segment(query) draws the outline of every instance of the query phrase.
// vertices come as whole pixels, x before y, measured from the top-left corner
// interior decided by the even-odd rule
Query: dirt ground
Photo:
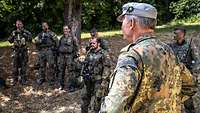
[[[81,90],[78,90],[74,92],[60,91],[57,86],[51,86],[51,87],[46,83],[45,83],[41,86],[36,85],[35,82],[36,76],[35,78],[35,73],[33,67],[34,61],[35,63],[36,56],[34,52],[30,52],[29,55],[29,59],[28,78],[29,80],[28,85],[23,86],[18,84],[15,86],[8,86],[11,88],[5,89],[0,91],[0,113],[80,113],[80,94]],[[6,79],[7,84],[10,84],[11,74],[11,51],[10,47],[2,47],[4,48],[0,48],[0,77]],[[128,44],[128,43],[118,36],[119,37],[114,37],[106,39],[110,42],[112,53],[113,51],[114,60],[116,61],[119,54],[120,49],[126,45]],[[200,48],[200,33],[198,32],[191,32],[186,35],[190,38],[194,36],[194,41],[196,45]],[[156,34],[159,39],[168,43],[172,40],[172,36],[171,33],[163,33],[161,34]],[[87,40],[82,41],[82,46],[84,46]],[[33,51],[33,49],[29,50]]]

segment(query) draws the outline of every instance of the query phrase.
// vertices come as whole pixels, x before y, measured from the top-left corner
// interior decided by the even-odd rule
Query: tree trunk
[[[64,21],[65,25],[69,25],[71,29],[73,36],[75,36],[79,41],[80,43],[81,35],[81,0],[65,0],[64,3]]]

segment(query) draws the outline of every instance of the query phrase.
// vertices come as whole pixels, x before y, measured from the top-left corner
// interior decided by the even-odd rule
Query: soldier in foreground
[[[118,59],[117,65],[114,72],[111,77],[108,96],[106,96],[102,104],[101,108],[100,113],[181,113],[181,95],[193,95],[195,93],[189,90],[192,90],[194,85],[193,81],[192,76],[185,66],[180,64],[173,53],[169,46],[157,39],[154,34],[154,29],[156,25],[157,11],[153,6],[145,3],[137,3],[131,2],[123,5],[122,9],[123,13],[118,18],[119,21],[122,21],[122,28],[123,38],[129,41],[131,43],[120,51],[121,53]],[[187,77],[187,79],[180,78],[182,77]]]
[[[13,31],[11,35],[8,40],[10,43],[14,43],[12,47],[13,51],[12,56],[12,73],[13,81],[12,85],[15,85],[19,79],[19,82],[23,85],[27,83],[27,72],[28,54],[28,43],[31,43],[32,39],[32,36],[30,32],[23,28],[23,24],[21,20],[17,20],[16,23],[16,27],[17,29]]]
[[[78,49],[78,45],[77,40],[76,38],[72,36],[71,32],[71,28],[70,30],[69,26],[65,25],[63,28],[64,35],[61,38],[59,42],[58,51],[58,66],[59,74],[58,74],[60,85],[60,89],[63,89],[65,85],[64,83],[65,79],[64,78],[65,74],[65,70],[67,66],[68,82],[68,89],[71,91],[73,91],[76,85],[76,80],[74,70],[75,72],[75,63],[74,59],[76,55],[77,56]]]
[[[99,109],[100,111],[100,106],[102,97],[104,97],[107,92],[108,88],[110,71],[110,59],[109,55],[107,55],[106,51],[101,48],[101,39],[95,39],[91,40],[91,47],[87,54],[85,59],[83,69],[82,67],[81,75],[83,76],[84,82],[84,87],[82,91],[82,95],[81,97],[82,101],[81,106],[81,113],[88,113],[88,109],[89,105],[90,105],[92,109],[92,113],[98,113]]]
[[[54,84],[55,80],[55,56],[54,51],[56,51],[56,47],[58,46],[58,40],[56,34],[50,30],[47,22],[43,22],[42,25],[42,29],[44,30],[40,33],[38,35],[35,39],[35,43],[39,51],[38,55],[39,59],[39,64],[40,64],[39,68],[39,72],[37,80],[37,84],[40,85],[44,83],[46,79],[45,78],[46,73],[47,75],[49,80],[49,84],[52,85]]]
[[[177,57],[179,58],[180,62],[182,62],[190,71],[194,76],[198,77],[199,69],[200,56],[197,48],[193,42],[192,37],[189,41],[185,39],[186,31],[183,27],[178,27],[174,29],[174,35],[175,42],[170,44],[169,44],[172,49]],[[188,113],[195,113],[193,101],[192,96],[190,96],[190,98],[184,102],[185,112]]]

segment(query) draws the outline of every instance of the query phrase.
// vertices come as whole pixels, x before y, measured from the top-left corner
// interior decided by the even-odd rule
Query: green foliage
[[[200,13],[187,17],[185,17],[181,19],[174,19],[172,22],[172,24],[184,24],[182,23],[189,24],[193,24],[200,23]]]
[[[190,16],[195,15],[200,12],[200,0],[180,0],[177,2],[173,2],[170,4],[170,8],[171,10],[175,15],[175,19],[180,19],[185,18]]]
[[[116,20],[117,16],[121,13],[121,5],[129,1],[127,0],[93,0],[95,1],[89,0],[84,0],[84,2],[82,4],[82,28],[88,30],[89,30],[94,27],[95,27],[102,30],[106,30],[116,28],[116,26],[119,26],[119,24]]]
[[[158,12],[158,24],[161,25],[169,22],[175,18],[175,22],[199,22],[200,13],[200,0],[82,0],[82,11],[81,15],[82,23],[82,31],[88,31],[95,26],[98,30],[102,31],[114,29],[120,29],[121,23],[116,21],[117,16],[121,14],[121,8],[124,3],[131,2],[143,2],[151,4],[157,8]],[[34,35],[38,34],[41,30],[41,21],[45,21],[49,22],[50,29],[58,34],[62,32],[62,27],[64,23],[64,19],[63,15],[64,11],[64,0],[0,0],[0,35],[5,32],[9,35],[9,34],[15,27],[15,23],[16,19],[23,19],[25,26],[25,28],[32,32]]]
[[[9,5],[7,0],[4,0],[0,1],[0,17],[2,20],[6,19],[5,15],[11,12],[12,8],[12,7],[13,6]]]
[[[120,24],[116,19],[121,13],[121,9],[122,5],[128,2],[143,2],[151,4],[155,6],[156,6],[156,4],[155,0],[119,0],[84,0],[82,4],[82,29],[86,30],[90,30],[91,28],[95,27],[101,30],[108,30],[118,28],[120,28]]]
[[[2,25],[0,25],[0,31],[1,31],[5,30],[7,33],[8,35],[15,27],[15,21],[18,19],[20,19],[24,21],[25,28],[32,32],[34,36],[35,35],[38,34],[41,30],[41,23],[42,21],[46,21],[49,23],[50,29],[54,31],[59,33],[62,31],[61,29],[63,25],[63,17],[64,1],[62,0],[17,0],[2,0],[0,5],[1,9],[0,10],[0,23],[1,21]]]

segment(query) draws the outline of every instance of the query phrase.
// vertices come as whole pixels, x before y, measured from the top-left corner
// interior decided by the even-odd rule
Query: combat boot
[[[39,79],[35,82],[39,85],[42,85],[45,81],[45,79]]]
[[[18,78],[12,78],[11,81],[11,85],[14,86],[17,84],[18,80]]]
[[[28,81],[26,79],[22,79],[19,81],[21,85],[27,85]]]
[[[0,76],[0,91],[3,89],[5,89],[9,87],[6,85],[6,81],[2,78]]]
[[[76,91],[76,88],[75,88],[71,86],[70,85],[67,89],[68,92],[72,92]]]
[[[62,85],[58,88],[61,90],[64,90],[64,85]]]

